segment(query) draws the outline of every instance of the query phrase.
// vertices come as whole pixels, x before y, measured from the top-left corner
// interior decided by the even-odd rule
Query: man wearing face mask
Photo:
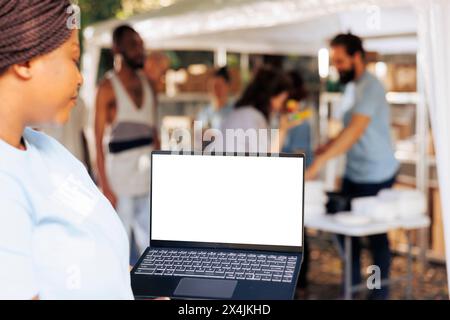
[[[351,109],[347,111],[344,117],[344,128],[340,134],[326,145],[319,148],[314,161],[307,171],[305,179],[313,179],[328,160],[346,153],[347,159],[341,194],[350,198],[373,196],[383,189],[393,187],[399,168],[399,164],[394,156],[393,144],[390,133],[390,109],[385,97],[386,93],[380,81],[366,70],[365,51],[360,38],[351,34],[339,34],[331,42],[331,60],[340,75],[340,82],[345,85],[353,81],[355,86],[354,104]],[[381,277],[386,280],[389,276],[390,262],[391,258],[387,233],[369,237],[369,247],[373,256],[374,264],[380,267]],[[357,284],[361,283],[360,266],[360,248],[359,237],[352,240],[353,252],[352,284]],[[369,298],[376,299],[388,299],[388,288],[384,286],[380,289],[372,291]]]
[[[114,70],[107,73],[104,80],[99,85],[96,103],[96,115],[95,124],[97,159],[97,169],[98,179],[103,192],[116,209],[127,231],[129,238],[133,234],[137,249],[141,253],[148,245],[150,228],[148,217],[150,201],[150,153],[154,149],[157,140],[156,119],[156,97],[151,85],[142,70],[144,66],[145,58],[144,45],[143,41],[137,32],[129,26],[123,25],[116,28],[113,33],[113,51],[115,58]]]

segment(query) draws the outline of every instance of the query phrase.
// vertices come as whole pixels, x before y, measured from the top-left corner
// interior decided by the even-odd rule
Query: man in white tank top
[[[124,25],[116,28],[113,34],[113,54],[117,57],[113,71],[108,72],[100,85],[97,93],[95,126],[98,176],[100,185],[105,195],[115,207],[123,222],[130,238],[132,232],[134,237],[137,248],[141,253],[149,245],[150,177],[150,154],[157,144],[156,115],[156,95],[150,83],[141,70],[144,65],[145,58],[143,41],[137,32],[129,26]]]

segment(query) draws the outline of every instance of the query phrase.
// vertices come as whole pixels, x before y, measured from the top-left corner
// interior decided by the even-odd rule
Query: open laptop
[[[304,154],[237,155],[205,155],[158,151],[152,153],[151,188],[151,228],[150,245],[145,251],[131,272],[132,289],[136,298],[167,297],[185,299],[293,299],[302,259],[303,235],[304,165]]]

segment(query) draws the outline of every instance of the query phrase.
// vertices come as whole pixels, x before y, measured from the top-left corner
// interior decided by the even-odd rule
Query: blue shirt
[[[377,183],[382,182],[391,178],[395,175],[399,168],[399,164],[394,155],[393,143],[391,138],[390,129],[390,108],[385,97],[386,93],[382,84],[375,76],[366,71],[355,83],[355,95],[354,106],[344,115],[344,123],[347,127],[351,119],[354,114],[360,114],[370,117],[370,123],[363,135],[349,151],[347,154],[347,159],[345,177],[356,183]]]
[[[93,182],[82,164],[55,140],[43,134],[26,128],[24,135],[27,151],[21,151],[0,140],[0,299],[30,299],[38,294],[41,299],[132,299],[129,269],[129,245],[126,233],[122,224],[114,209]]]
[[[220,129],[222,125],[222,121],[234,110],[234,104],[229,101],[227,104],[218,110],[212,105],[207,106],[206,108],[199,112],[197,117],[197,121],[203,121],[203,127],[206,127],[216,129]]]
[[[284,145],[281,152],[290,153],[296,153],[300,152],[305,153],[306,159],[306,167],[309,167],[312,163],[313,159],[313,155],[311,143],[311,124],[307,121],[293,128],[288,131]]]

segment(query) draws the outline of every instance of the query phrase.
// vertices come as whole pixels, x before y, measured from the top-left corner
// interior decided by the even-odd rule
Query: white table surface
[[[344,224],[335,220],[333,215],[320,215],[305,219],[304,223],[305,227],[322,231],[339,234],[346,236],[350,236],[361,237],[385,233],[392,230],[401,229],[408,230],[419,229],[427,227],[430,225],[430,220],[428,216],[413,217],[408,219],[399,219],[389,222],[372,222],[362,225],[352,225]]]

